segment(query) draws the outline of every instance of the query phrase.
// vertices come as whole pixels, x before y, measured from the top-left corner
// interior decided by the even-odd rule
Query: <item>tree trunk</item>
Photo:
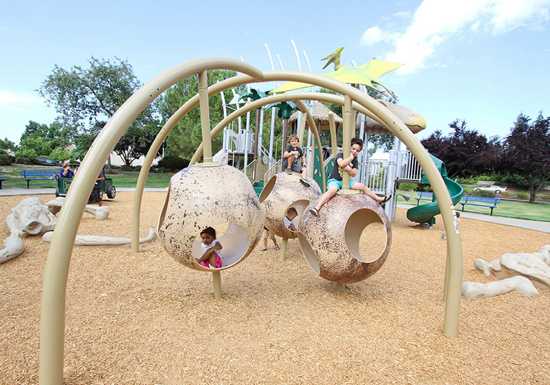
[[[530,204],[534,204],[535,202],[535,198],[537,190],[535,189],[534,184],[532,181],[529,187],[529,195],[530,193],[529,202]]]

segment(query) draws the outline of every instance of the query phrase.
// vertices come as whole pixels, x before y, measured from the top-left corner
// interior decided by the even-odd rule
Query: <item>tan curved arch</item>
[[[43,281],[40,341],[40,366],[39,375],[41,384],[63,384],[63,367],[64,333],[66,287],[71,254],[76,233],[86,202],[101,168],[110,153],[122,135],[141,111],[170,86],[189,76],[213,69],[233,70],[247,74],[256,82],[280,80],[305,82],[326,88],[348,96],[380,118],[387,126],[389,130],[407,145],[422,167],[432,186],[440,207],[447,236],[448,251],[445,290],[446,300],[444,334],[455,338],[458,332],[458,319],[460,306],[463,262],[460,233],[454,229],[452,202],[441,177],[431,159],[421,144],[405,125],[383,106],[367,95],[341,82],[318,75],[294,71],[272,71],[263,73],[254,67],[237,60],[225,58],[208,58],[194,60],[174,67],[158,76],[145,85],[124,103],[110,120],[96,139],[84,159],[79,172],[72,183],[56,226],[49,251]]]

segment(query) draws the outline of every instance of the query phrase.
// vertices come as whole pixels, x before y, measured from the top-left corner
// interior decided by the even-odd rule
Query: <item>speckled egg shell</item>
[[[321,194],[321,190],[316,182],[310,177],[305,178],[309,183],[311,187],[306,187],[300,183],[300,174],[294,172],[290,175],[283,172],[273,176],[264,187],[259,199],[265,212],[265,226],[274,234],[280,237],[287,238],[296,238],[299,233],[290,231],[284,224],[284,218],[289,207],[295,207],[298,213],[297,218],[293,221],[300,232],[299,223],[309,204]]]
[[[390,223],[382,207],[371,198],[363,194],[337,194],[321,208],[319,217],[315,217],[308,210],[304,215],[300,224],[300,230],[299,239],[302,250],[311,268],[322,278],[338,283],[354,283],[365,279],[376,273],[384,263],[389,253],[392,235]],[[379,257],[366,263],[361,256],[359,246],[361,235],[366,226],[375,222],[383,223],[386,233],[385,248]],[[316,205],[315,200],[310,207]]]
[[[200,242],[197,238],[202,230],[209,226],[219,229],[227,227],[225,233],[218,239],[222,245],[222,269],[233,266],[248,256],[254,249],[260,239],[264,221],[264,213],[253,188],[245,174],[230,166],[207,167],[200,165],[195,165],[179,171],[171,178],[169,190],[164,207],[159,219],[158,232],[160,241],[165,249],[175,260],[192,269],[210,271],[196,262],[195,258],[202,255]]]

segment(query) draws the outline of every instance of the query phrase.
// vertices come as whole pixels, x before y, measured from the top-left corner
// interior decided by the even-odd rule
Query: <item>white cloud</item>
[[[361,38],[361,43],[365,45],[371,45],[382,42],[392,42],[393,50],[385,56],[386,60],[407,64],[399,69],[398,73],[410,73],[418,71],[426,66],[426,62],[435,52],[438,46],[452,37],[470,32],[475,33],[482,30],[490,31],[495,35],[505,33],[517,28],[543,29],[545,25],[550,19],[550,0],[424,0],[409,19],[410,24],[404,32],[388,32],[377,26],[367,29]]]
[[[366,30],[360,40],[362,45],[370,46],[376,44],[380,42],[386,41],[390,42],[394,40],[399,37],[399,33],[393,32],[385,32],[381,30],[378,26],[376,26]]]
[[[5,91],[0,91],[0,107],[16,111],[28,112],[30,107],[38,104],[42,106],[44,102],[43,99],[36,95],[17,92]]]
[[[542,29],[544,23],[550,20],[550,0],[525,0],[519,1],[509,0],[495,1],[494,8],[495,12],[490,22],[494,28],[494,33],[497,34],[505,33],[516,28],[523,27],[534,29]]]

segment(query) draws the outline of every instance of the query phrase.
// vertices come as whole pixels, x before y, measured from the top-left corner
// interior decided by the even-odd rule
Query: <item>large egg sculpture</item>
[[[300,224],[299,242],[305,257],[312,269],[323,278],[341,284],[358,282],[371,276],[379,270],[388,256],[392,237],[390,223],[382,207],[372,199],[361,193],[356,194],[337,194],[322,206],[319,217],[312,215],[309,211],[305,213]],[[366,242],[375,242],[382,245],[379,254],[368,260],[361,255],[360,244],[363,232],[367,226],[378,224],[381,230],[376,239],[367,239]],[[316,205],[315,200],[310,207]]]
[[[273,176],[265,186],[259,198],[261,205],[265,212],[265,226],[274,234],[283,238],[296,238],[299,234],[290,230],[285,226],[284,221],[287,211],[290,207],[294,207],[297,211],[297,216],[293,221],[296,227],[300,230],[299,225],[301,219],[309,204],[322,193],[317,183],[310,177],[305,178],[310,186],[306,187],[300,181],[301,175],[294,172],[290,174],[283,172]]]
[[[230,166],[211,166],[195,165],[179,171],[171,178],[168,194],[159,220],[158,229],[159,238],[164,248],[175,260],[192,269],[204,271],[212,271],[195,261],[203,254],[200,244],[200,231],[210,226],[217,230],[217,238],[222,245],[222,266],[219,270],[226,269],[244,260],[254,249],[260,239],[264,221],[264,214],[254,190],[245,174]]]

